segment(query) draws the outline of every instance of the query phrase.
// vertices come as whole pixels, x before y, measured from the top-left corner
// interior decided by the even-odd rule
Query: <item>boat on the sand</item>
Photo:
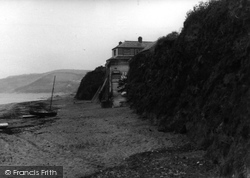
[[[8,127],[9,126],[8,123],[0,123],[0,129],[4,129]]]
[[[38,116],[41,117],[53,117],[57,115],[57,111],[51,110],[30,110],[29,114],[30,113],[32,115]]]
[[[56,76],[54,76],[54,78],[52,90],[50,102],[50,106],[49,109],[42,108],[38,109],[30,109],[29,113],[32,115],[33,115],[41,117],[53,117],[57,115],[57,111],[52,109],[53,94],[54,90]]]

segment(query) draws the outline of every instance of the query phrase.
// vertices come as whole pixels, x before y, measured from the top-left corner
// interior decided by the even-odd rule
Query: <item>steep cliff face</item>
[[[105,67],[101,66],[99,66],[94,70],[90,72],[87,73],[81,81],[80,85],[77,91],[75,98],[81,100],[91,100],[98,89],[103,83],[104,82],[105,74]]]
[[[222,176],[247,177],[247,171],[250,175],[250,88],[250,1],[244,0],[219,0],[206,3],[201,3],[188,13],[182,31],[177,37],[176,32],[159,39],[155,47],[149,51],[141,53],[133,58],[130,64],[130,70],[128,76],[128,98],[133,108],[139,113],[152,116],[162,131],[175,131],[188,134],[201,148],[208,149],[208,155],[213,159],[215,163],[219,163]]]

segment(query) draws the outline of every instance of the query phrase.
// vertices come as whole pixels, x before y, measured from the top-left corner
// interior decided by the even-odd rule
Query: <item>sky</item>
[[[0,0],[0,78],[15,75],[34,73],[41,73],[59,69],[76,69],[93,70],[97,67],[105,64],[106,60],[112,56],[111,49],[118,45],[119,41],[132,40],[136,41],[140,35],[146,41],[153,41],[174,31],[180,32],[187,13],[202,0]]]

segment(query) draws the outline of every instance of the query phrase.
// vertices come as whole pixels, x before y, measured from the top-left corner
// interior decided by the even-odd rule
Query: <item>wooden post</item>
[[[51,111],[53,97],[54,88],[56,76],[54,76],[53,86],[52,91],[50,103],[50,109]]]

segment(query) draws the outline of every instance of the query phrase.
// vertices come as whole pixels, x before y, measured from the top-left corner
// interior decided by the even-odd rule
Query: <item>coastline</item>
[[[46,100],[51,97],[51,93],[0,93],[0,105],[6,104],[17,103],[21,103],[30,101]],[[54,93],[54,97],[65,96],[63,95],[68,95],[70,94],[62,93]]]
[[[24,115],[30,115],[29,110],[36,105],[43,105],[47,109],[50,103],[50,99],[49,97],[47,98],[34,100],[28,101],[16,102],[4,104],[0,104],[0,123],[5,123],[6,121],[9,125],[11,130],[12,127],[17,128],[18,126],[16,121],[23,122],[22,117]],[[72,94],[66,94],[62,95],[55,95],[53,98],[53,102],[72,96]],[[56,107],[53,108],[57,109]],[[15,124],[14,126],[12,125]],[[1,134],[1,129],[0,132]]]

